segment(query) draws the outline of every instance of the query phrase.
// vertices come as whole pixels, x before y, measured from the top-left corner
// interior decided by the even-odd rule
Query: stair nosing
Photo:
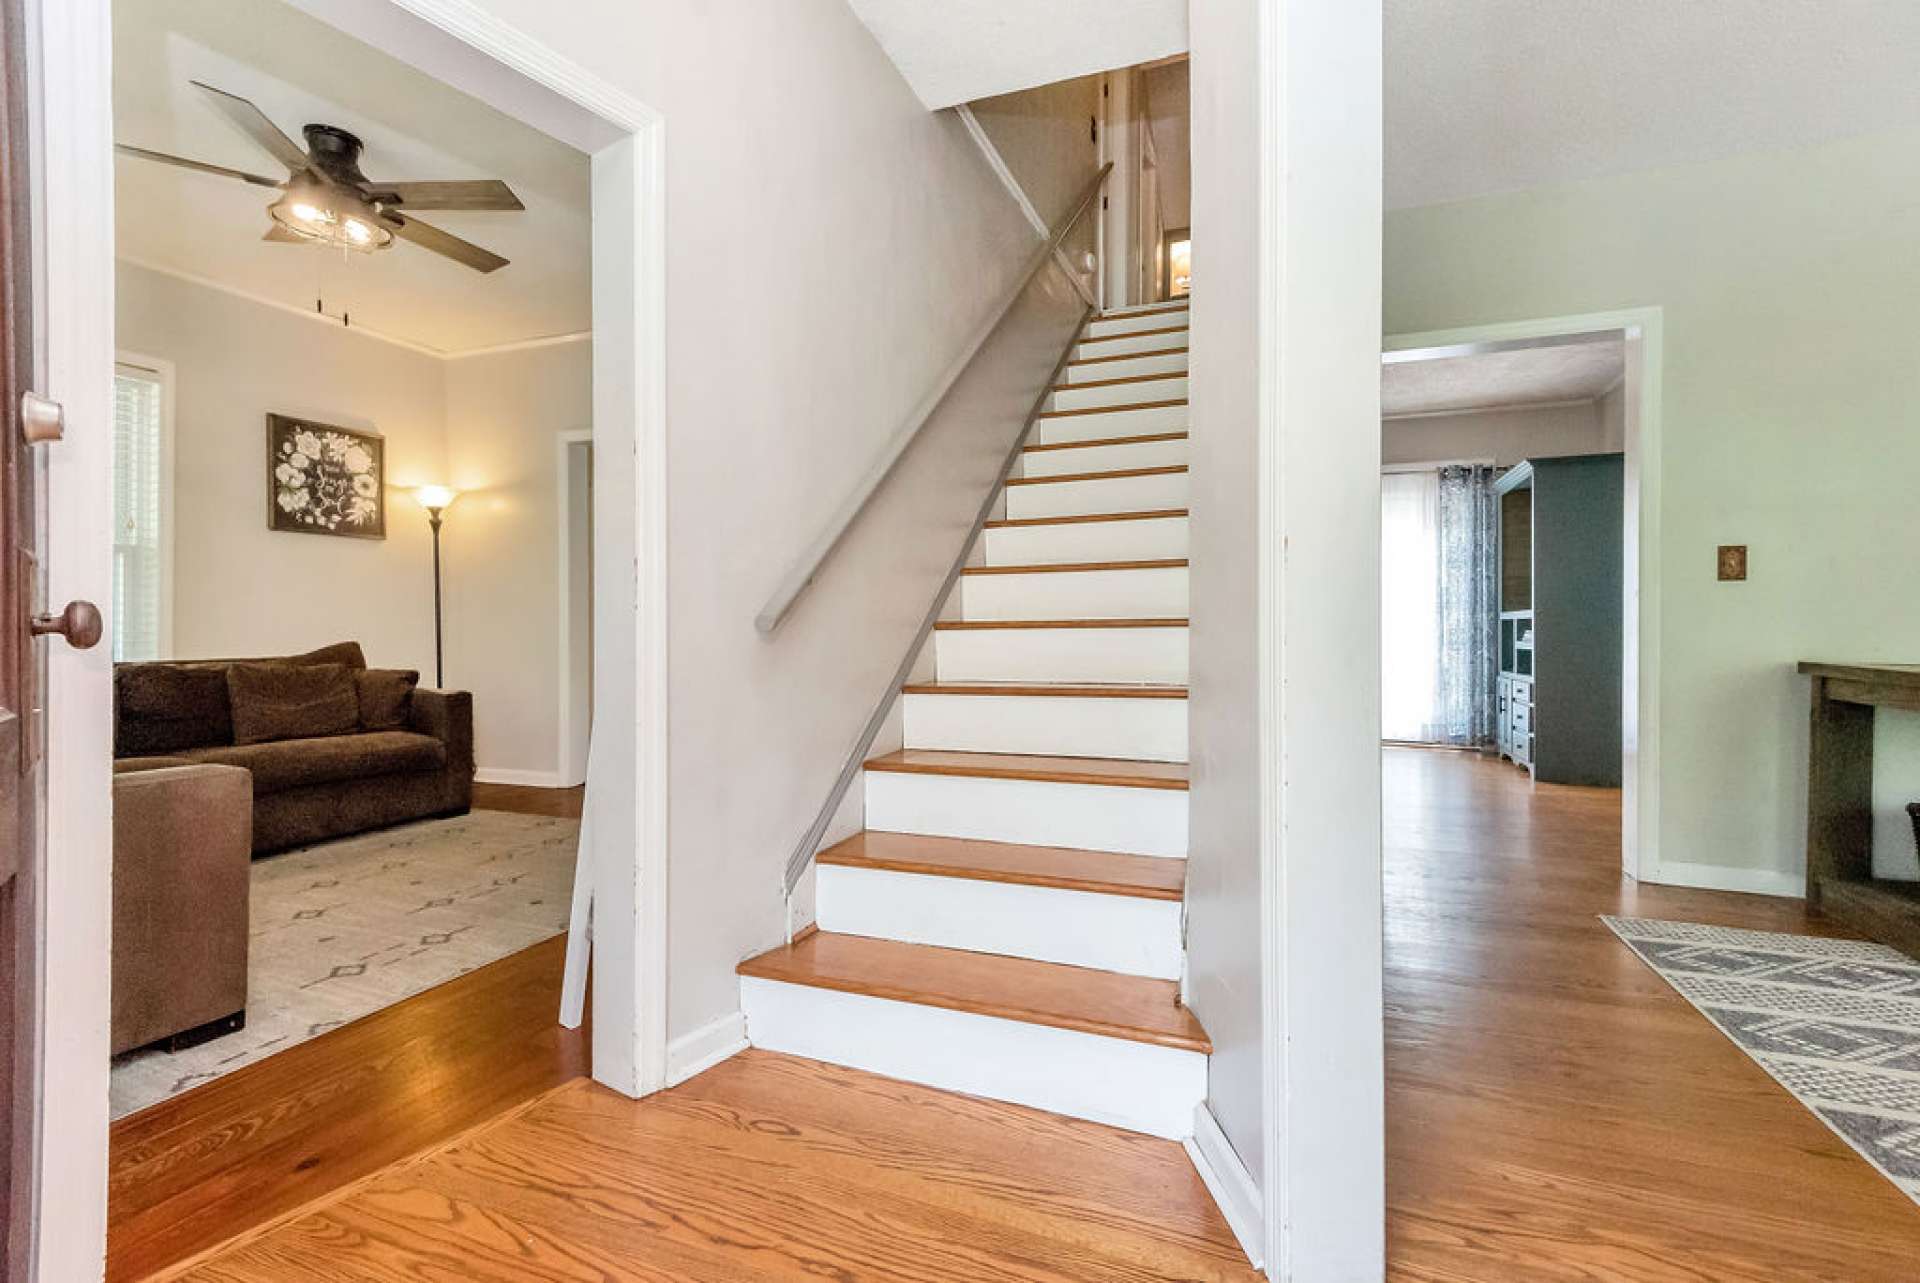
[[[1049,410],[1037,415],[1041,419],[1055,419],[1069,417],[1082,417],[1095,414],[1129,412],[1189,405],[1188,397],[1151,402],[1132,403],[1123,405],[1099,406],[1067,410]]]
[[[1021,529],[1052,525],[1091,524],[1117,521],[1185,519],[1191,514],[1188,508],[1176,508],[1114,513],[1081,514],[1051,517],[1029,518],[1004,518],[991,520],[985,523],[985,529]]]
[[[1189,471],[1188,465],[1180,464],[1123,469],[1029,477],[1008,478],[1005,484],[1009,486],[1031,486],[1052,484],[1094,482],[1099,481],[1163,475],[1184,474]]]
[[[783,972],[767,960],[789,953],[815,935],[829,937],[838,933],[816,932],[787,945],[742,961],[735,969],[739,976],[853,994],[1034,1025],[1055,1028],[1204,1055],[1211,1054],[1212,1042],[1194,1017],[1193,1026],[1201,1032],[1198,1038],[1143,1028],[1097,1017],[1074,1018],[1070,1013],[1043,1010],[1009,1001],[990,1004],[912,987],[895,981]],[[1005,970],[1033,968],[1035,975],[1061,971],[1092,971],[1067,964],[1044,962],[1001,955],[978,955],[966,950],[885,940],[884,944],[942,955],[989,956],[1006,960]],[[1121,977],[1151,990],[1177,989],[1176,982],[1139,977]],[[1117,976],[1121,973],[1095,973]]]
[[[1078,366],[1127,360],[1148,359],[1177,355],[1184,356],[1190,354],[1190,347],[1178,347],[1177,348],[1159,349],[1140,352],[1115,354],[1111,356],[1102,356],[1077,358],[1068,362],[1067,368]]]
[[[1171,558],[1098,562],[1068,563],[1034,563],[1003,566],[970,566],[962,568],[962,575],[1026,574],[1031,573],[1088,573],[1106,571],[1173,569],[1188,568],[1188,558]]]
[[[1190,371],[1172,371],[1099,380],[1091,380],[1079,383],[1056,384],[1051,388],[1054,393],[1173,379],[1184,379],[1190,377]]]
[[[1046,872],[1037,867],[1045,856],[1056,854],[1097,861],[1129,861],[1152,860],[1181,866],[1183,878],[1185,861],[1178,857],[1117,856],[1113,853],[882,831],[861,831],[816,854],[816,863],[833,867],[857,868],[913,875],[1026,886],[1174,903],[1184,899],[1183,889],[1119,876],[1104,877]],[[875,855],[866,851],[869,837],[902,838],[935,851],[945,844],[1033,852],[1034,865],[1027,868],[997,868],[978,863],[942,862],[903,855]]]
[[[934,631],[1050,630],[1142,629],[1147,628],[1186,628],[1190,626],[1189,617],[1138,617],[1115,619],[1088,618],[1055,620],[945,620],[936,622]]]
[[[1139,330],[1118,334],[1088,337],[1083,334],[1078,341],[1078,346],[1097,343],[1105,343],[1154,335],[1181,333],[1189,333],[1190,326],[1183,325]]]
[[[1096,787],[1119,787],[1178,792],[1189,792],[1189,780],[1122,774],[1102,774],[1096,770],[1048,769],[1043,765],[1017,769],[1005,766],[975,765],[950,760],[910,764],[899,761],[900,753],[931,750],[901,750],[897,753],[866,759],[862,769],[895,774],[941,775],[962,778],[992,778],[1086,785]],[[1111,762],[1116,765],[1140,766],[1148,763],[1119,759],[1055,758],[1026,754],[966,753],[948,752],[948,758],[1018,759],[1036,762]],[[1187,764],[1151,763],[1155,765],[1177,765],[1185,768]]]
[[[946,695],[960,697],[1050,698],[1101,698],[1183,700],[1188,699],[1188,688],[1184,685],[1165,683],[1057,683],[1011,682],[999,684],[987,682],[936,681],[906,683],[900,688],[904,695]]]
[[[1091,439],[1084,441],[1030,444],[1023,446],[1023,453],[1055,452],[1060,451],[1137,445],[1190,439],[1189,431],[1172,431],[1128,436]]]

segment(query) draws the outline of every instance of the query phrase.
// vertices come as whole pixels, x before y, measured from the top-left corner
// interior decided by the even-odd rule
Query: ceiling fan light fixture
[[[388,247],[394,239],[392,231],[379,218],[375,207],[350,195],[322,190],[317,184],[295,184],[286,194],[269,206],[269,213],[281,227],[301,238],[365,253]]]

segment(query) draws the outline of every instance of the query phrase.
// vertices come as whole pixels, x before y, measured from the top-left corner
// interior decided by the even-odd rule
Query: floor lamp
[[[428,514],[433,546],[435,689],[444,689],[440,534],[442,525],[442,513],[458,496],[458,492],[444,486],[430,485],[419,487],[415,492],[415,498]]]

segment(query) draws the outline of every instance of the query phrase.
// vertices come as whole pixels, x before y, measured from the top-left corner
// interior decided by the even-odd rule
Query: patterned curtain
[[[1439,644],[1436,742],[1476,748],[1494,742],[1498,636],[1497,497],[1493,489],[1496,469],[1485,464],[1442,467],[1439,476]]]

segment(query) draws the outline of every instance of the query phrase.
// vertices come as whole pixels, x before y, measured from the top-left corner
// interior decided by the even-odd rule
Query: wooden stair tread
[[[1001,1018],[1207,1054],[1211,1052],[1211,1040],[1191,1012],[1179,1004],[1177,983],[984,953],[814,931],[792,942],[738,964],[739,975]]]
[[[1045,563],[999,566],[971,566],[963,568],[964,575],[1021,574],[1034,573],[1068,573],[1122,570],[1175,569],[1189,567],[1188,558],[1076,563]]]
[[[1095,439],[1083,441],[1031,444],[1023,447],[1023,452],[1048,452],[1155,443],[1188,439],[1190,434],[1184,431],[1167,432]]]
[[[1187,628],[1190,622],[1186,617],[1107,619],[1095,618],[1053,620],[944,620],[936,622],[935,631],[1034,630],[1173,628]]]
[[[1187,465],[1159,465],[1157,466],[1029,477],[1008,478],[1006,486],[1025,486],[1110,480],[1162,475],[1184,474],[1188,472]]]
[[[1136,339],[1147,336],[1179,333],[1184,334],[1188,332],[1189,326],[1181,325],[1131,331],[1121,334],[1087,337],[1083,336],[1080,340],[1081,346],[1131,339]]]
[[[1131,376],[1125,376],[1099,380],[1091,380],[1079,383],[1055,384],[1052,390],[1057,393],[1083,389],[1107,387],[1173,379],[1181,379],[1189,377],[1189,371],[1171,371]]]
[[[1187,518],[1190,510],[1184,508],[1124,512],[1085,514],[1032,518],[1004,518],[989,520],[985,525],[989,529],[1029,528],[1041,526],[1123,521]]]
[[[1183,899],[1186,861],[1178,859],[866,830],[818,854],[818,864],[1034,886],[1167,901]]]
[[[1119,413],[1189,405],[1188,397],[1163,400],[1062,410],[1048,410],[1036,416],[1041,419],[1053,419],[1111,413]]]
[[[1090,698],[1187,699],[1187,686],[1153,683],[1040,683],[1007,681],[911,682],[902,686],[903,693],[937,695]]]
[[[1188,354],[1189,349],[1185,347],[1174,347],[1148,351],[1102,356],[1077,358],[1067,363],[1069,367],[1128,360],[1145,359]]]
[[[866,760],[865,769],[882,772],[939,775],[1185,791],[1189,786],[1188,764],[1129,760],[917,749],[904,749]]]

